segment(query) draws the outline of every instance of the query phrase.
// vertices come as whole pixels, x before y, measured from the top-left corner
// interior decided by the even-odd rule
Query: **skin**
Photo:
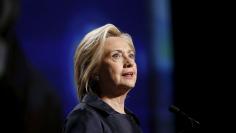
[[[104,53],[99,72],[99,81],[100,95],[101,99],[109,105],[115,110],[120,113],[125,114],[124,107],[125,99],[128,93],[135,85],[137,77],[137,69],[135,59],[135,55],[134,50],[129,46],[128,41],[122,38],[118,37],[110,37],[106,39],[104,49]]]

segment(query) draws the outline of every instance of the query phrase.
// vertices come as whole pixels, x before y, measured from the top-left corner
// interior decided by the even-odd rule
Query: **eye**
[[[132,53],[130,55],[129,53],[129,58],[134,59],[135,59],[135,55],[136,54]]]
[[[112,55],[112,58],[117,59],[121,57],[121,54],[120,53],[116,53]]]

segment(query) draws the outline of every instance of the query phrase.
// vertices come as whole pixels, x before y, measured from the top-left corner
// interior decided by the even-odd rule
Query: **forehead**
[[[119,37],[109,37],[105,40],[105,44],[104,49],[110,51],[118,49],[125,50],[134,50],[132,46],[132,44],[130,44],[130,43],[127,39]]]

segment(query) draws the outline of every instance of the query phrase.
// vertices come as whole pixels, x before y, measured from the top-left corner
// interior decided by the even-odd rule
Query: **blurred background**
[[[131,92],[127,99],[127,106],[139,117],[144,133],[178,133],[186,129],[186,132],[200,132],[200,129],[189,129],[189,121],[178,115],[171,113],[168,109],[171,104],[175,105],[181,109],[190,116],[201,122],[203,118],[207,114],[201,114],[201,109],[203,106],[205,94],[213,82],[208,80],[212,77],[211,74],[216,75],[211,63],[216,61],[207,54],[211,46],[210,39],[203,41],[208,37],[208,31],[215,28],[205,26],[209,24],[202,10],[204,6],[199,7],[202,3],[172,0],[147,0],[143,1],[131,0],[59,0],[1,0],[0,12],[0,76],[2,121],[5,121],[2,127],[3,131],[25,133],[60,133],[66,116],[78,102],[76,92],[73,76],[73,58],[75,49],[82,38],[90,30],[108,23],[111,23],[118,27],[121,31],[129,33],[132,37],[136,48],[137,54],[136,60],[138,68],[138,78],[136,86]],[[206,27],[211,29],[205,30]]]

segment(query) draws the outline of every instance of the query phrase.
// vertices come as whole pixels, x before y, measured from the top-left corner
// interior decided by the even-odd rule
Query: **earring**
[[[97,75],[96,74],[94,78],[97,82],[99,80],[99,76]]]

